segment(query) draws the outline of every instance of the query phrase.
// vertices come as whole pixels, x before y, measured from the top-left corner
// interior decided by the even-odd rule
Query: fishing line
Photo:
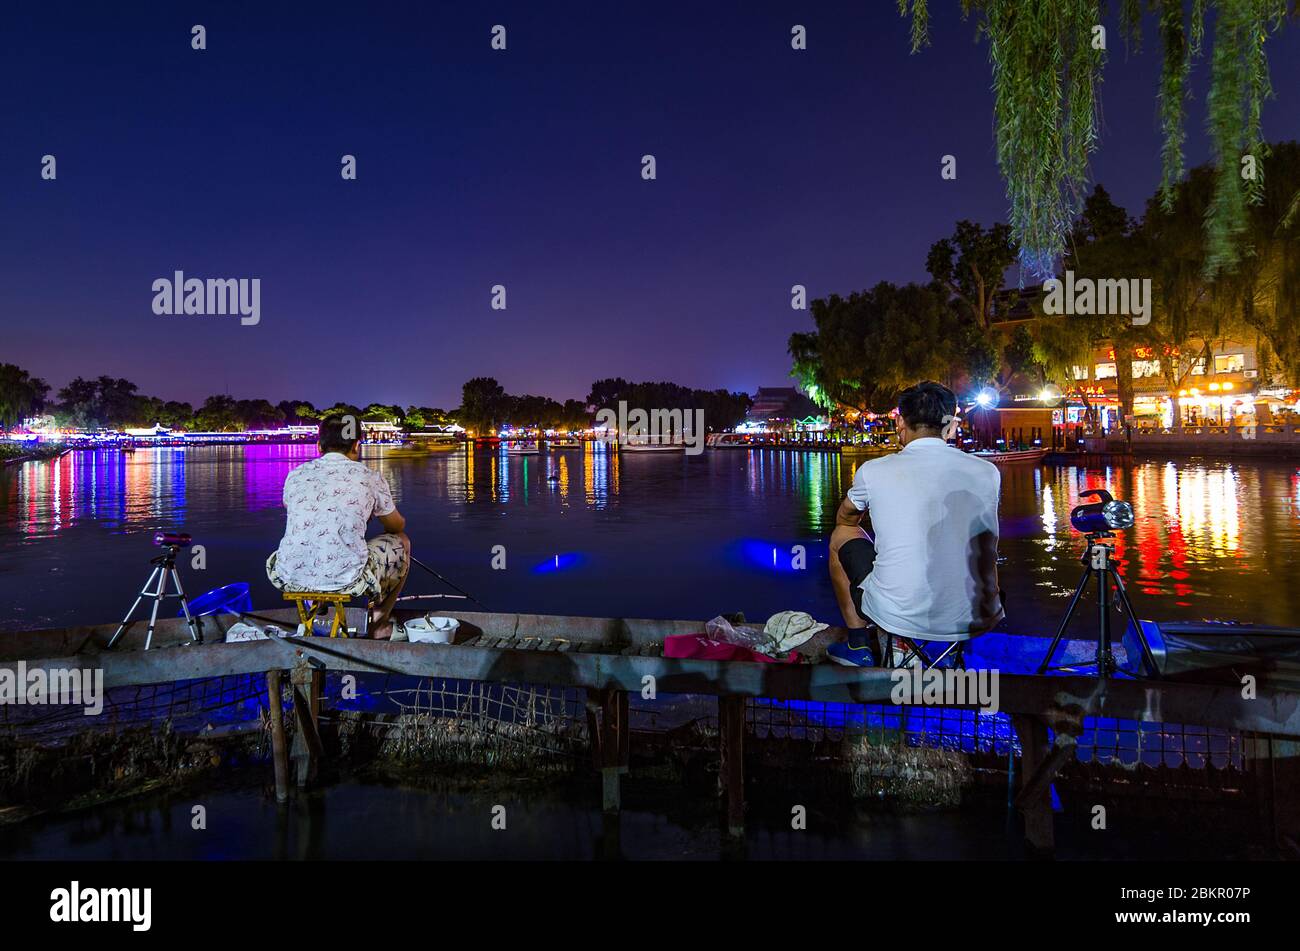
[[[465,598],[473,602],[487,612],[488,608],[475,598],[421,561],[412,554],[410,557],[411,562],[420,567]]]

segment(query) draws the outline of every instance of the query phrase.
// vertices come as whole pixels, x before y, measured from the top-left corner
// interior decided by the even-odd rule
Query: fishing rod
[[[413,563],[432,575],[444,584],[451,588],[465,598],[475,603],[485,611],[489,610],[487,607],[463,589],[451,582],[443,576],[417,558],[413,554],[409,557]]]

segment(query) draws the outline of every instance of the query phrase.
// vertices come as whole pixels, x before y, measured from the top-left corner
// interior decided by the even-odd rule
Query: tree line
[[[10,428],[31,416],[50,415],[57,426],[87,431],[163,427],[195,431],[230,432],[311,424],[323,418],[348,414],[364,421],[392,423],[413,429],[457,423],[472,431],[496,430],[503,426],[581,429],[589,425],[595,412],[607,406],[616,408],[620,399],[644,408],[704,408],[706,423],[715,429],[736,424],[750,407],[746,394],[696,390],[669,383],[630,383],[619,378],[594,382],[588,400],[557,401],[548,397],[509,394],[493,377],[476,377],[463,384],[461,406],[454,409],[372,403],[363,407],[341,402],[318,408],[307,400],[237,399],[226,394],[210,396],[199,406],[141,394],[138,385],[126,379],[103,376],[94,379],[76,378],[50,398],[51,386],[14,364],[0,363],[0,426]]]
[[[1088,196],[1073,224],[1060,272],[1095,281],[1138,278],[1151,280],[1150,321],[1136,325],[1128,314],[1046,315],[1041,293],[1006,286],[1005,276],[1018,255],[1008,225],[958,222],[952,235],[933,243],[926,260],[929,282],[899,285],[884,280],[868,290],[814,300],[809,307],[815,330],[791,334],[788,345],[794,375],[821,404],[883,413],[894,405],[900,389],[921,378],[939,379],[961,393],[988,386],[1000,392],[1055,382],[1067,391],[1075,385],[1073,367],[1092,367],[1094,349],[1113,345],[1121,412],[1133,411],[1133,359],[1160,360],[1160,372],[1171,392],[1184,385],[1198,361],[1212,362],[1213,348],[1228,340],[1255,344],[1262,384],[1300,379],[1300,143],[1286,142],[1273,145],[1262,163],[1263,200],[1247,209],[1241,259],[1232,268],[1208,266],[1216,252],[1203,223],[1216,198],[1216,170],[1208,165],[1193,169],[1169,194],[1159,190],[1148,199],[1141,217],[1133,218],[1099,184]]]
[[[562,404],[550,398],[525,395],[512,397],[495,378],[477,377],[465,383],[462,392],[462,404],[455,414],[461,425],[476,431],[496,430],[502,426],[558,428],[584,428],[591,423],[595,413],[604,408],[616,409],[621,400],[631,407],[647,409],[703,409],[706,426],[715,430],[731,427],[743,419],[751,404],[751,398],[746,394],[729,392],[724,389],[712,390],[695,389],[668,382],[631,383],[621,378],[606,378],[593,383],[586,400],[567,400]]]
[[[223,394],[210,396],[197,408],[188,402],[166,400],[140,393],[138,385],[127,379],[103,376],[93,379],[75,378],[50,399],[50,385],[13,364],[0,364],[0,425],[8,428],[33,415],[50,415],[57,426],[87,431],[161,427],[200,431],[238,431],[310,424],[328,416],[350,414],[367,421],[391,421],[417,427],[450,423],[452,417],[441,409],[413,406],[406,408],[374,403],[362,408],[344,403],[318,409],[308,400],[284,400],[274,404],[265,399],[239,399]]]

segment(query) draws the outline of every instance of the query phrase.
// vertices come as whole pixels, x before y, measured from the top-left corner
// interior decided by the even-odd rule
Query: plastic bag
[[[710,639],[743,647],[756,652],[772,655],[776,646],[770,636],[765,633],[763,627],[745,624],[734,625],[722,616],[718,616],[706,623],[706,633]]]

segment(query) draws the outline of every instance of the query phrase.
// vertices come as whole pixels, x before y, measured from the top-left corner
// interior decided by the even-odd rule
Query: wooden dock
[[[221,641],[235,616],[204,617],[205,644],[186,646],[189,637],[183,619],[160,620],[151,651],[143,651],[143,624],[135,624],[113,651],[105,650],[116,624],[12,633],[0,636],[0,669],[102,670],[105,689],[233,675],[266,675],[271,700],[277,795],[287,796],[291,770],[300,785],[310,779],[322,754],[316,724],[325,672],[380,673],[500,683],[527,683],[584,689],[607,813],[620,809],[620,778],[629,762],[628,696],[653,681],[656,692],[716,696],[719,702],[721,779],[729,830],[739,835],[744,825],[744,703],[746,698],[890,705],[893,680],[889,670],[849,668],[824,661],[826,645],[844,633],[832,627],[801,648],[805,663],[769,664],[664,658],[661,646],[666,635],[702,632],[702,622],[451,612],[442,612],[462,622],[454,645],[310,637],[279,638],[226,644]],[[1261,680],[1256,699],[1247,699],[1238,685],[999,673],[999,707],[1010,715],[1024,752],[1017,807],[1024,814],[1027,840],[1039,850],[1052,847],[1051,780],[1073,753],[1086,716],[1204,725],[1270,737],[1264,770],[1278,793],[1271,804],[1280,833],[1300,839],[1300,693]],[[286,750],[277,687],[287,673],[294,688],[295,750]],[[279,608],[256,615],[293,629],[293,611]],[[361,610],[349,610],[349,624],[360,624]]]

